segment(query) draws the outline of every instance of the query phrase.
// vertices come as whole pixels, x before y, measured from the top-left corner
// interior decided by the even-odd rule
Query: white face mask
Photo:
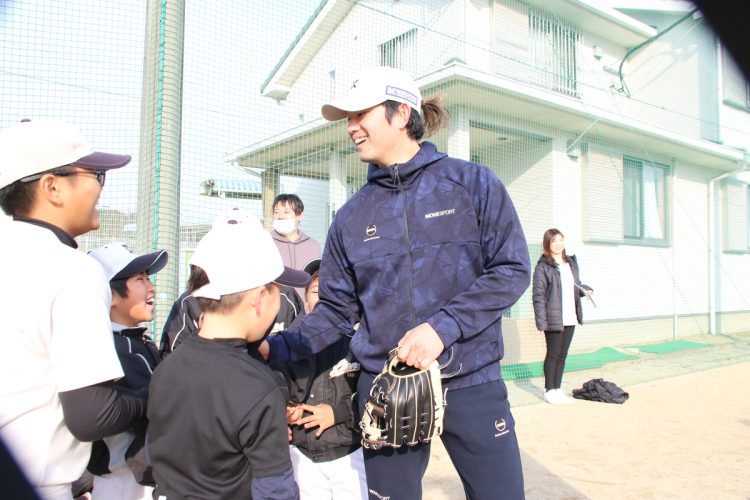
[[[297,221],[294,219],[280,219],[273,221],[273,229],[277,232],[285,236],[286,236],[294,232],[297,228]]]

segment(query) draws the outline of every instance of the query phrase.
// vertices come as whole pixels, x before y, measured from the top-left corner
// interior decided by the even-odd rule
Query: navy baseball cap
[[[168,262],[168,254],[166,250],[161,250],[156,252],[138,256],[130,252],[126,245],[122,243],[112,243],[96,249],[89,252],[89,255],[99,262],[104,271],[108,281],[123,279],[144,272],[150,275],[158,272],[165,267]]]

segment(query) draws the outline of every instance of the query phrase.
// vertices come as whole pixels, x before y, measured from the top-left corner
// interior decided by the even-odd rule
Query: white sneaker
[[[560,398],[560,396],[555,389],[549,390],[544,393],[543,397],[544,401],[550,404],[554,405],[558,405],[565,404]]]
[[[557,392],[558,397],[561,402],[560,404],[572,404],[573,400],[566,395],[562,389],[558,388],[553,391]]]

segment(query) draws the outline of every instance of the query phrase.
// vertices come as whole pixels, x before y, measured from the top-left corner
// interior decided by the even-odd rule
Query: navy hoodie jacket
[[[439,358],[447,389],[468,387],[501,378],[498,361],[503,357],[501,315],[516,302],[530,284],[530,265],[527,245],[519,219],[505,187],[493,172],[485,166],[449,157],[438,151],[432,143],[423,142],[418,153],[409,162],[384,168],[369,164],[368,181],[338,212],[329,231],[320,269],[319,302],[314,312],[301,319],[284,334],[270,338],[272,363],[299,359],[320,351],[351,331],[357,320],[361,323],[350,344],[350,349],[365,371],[376,373],[381,371],[389,353],[408,330],[424,322],[432,326],[443,342],[445,350]]]

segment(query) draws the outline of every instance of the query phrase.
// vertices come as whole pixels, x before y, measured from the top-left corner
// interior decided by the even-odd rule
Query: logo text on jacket
[[[433,212],[425,214],[425,219],[429,219],[437,217],[442,217],[442,216],[455,214],[456,210],[455,207],[454,209],[450,209]]]

